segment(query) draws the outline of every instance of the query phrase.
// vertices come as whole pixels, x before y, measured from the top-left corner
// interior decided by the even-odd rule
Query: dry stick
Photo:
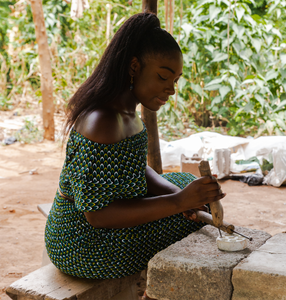
[[[230,26],[230,20],[231,4],[231,0],[229,0],[229,11],[228,20],[227,35],[228,44],[227,48],[228,56],[228,77],[229,75],[229,71],[230,59],[229,46],[229,42]]]
[[[108,46],[109,43],[110,31],[110,27],[111,11],[111,6],[110,4],[106,4],[107,12],[107,19],[106,23],[107,21],[106,36],[106,40]]]
[[[168,9],[169,3],[168,5],[169,0],[164,0],[165,8],[165,17],[166,31],[168,31]]]
[[[170,2],[169,1],[170,5],[170,11],[169,9],[170,15],[170,34],[173,35],[173,31],[174,15],[174,0],[169,0]]]

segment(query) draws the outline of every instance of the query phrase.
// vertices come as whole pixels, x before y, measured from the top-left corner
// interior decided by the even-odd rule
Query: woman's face
[[[131,64],[130,72],[134,74],[134,81],[132,93],[136,98],[136,100],[144,106],[152,111],[156,111],[168,101],[169,96],[175,94],[175,85],[182,74],[183,60],[181,53],[177,51],[168,56],[162,56],[158,55],[145,58],[143,68],[135,57]]]

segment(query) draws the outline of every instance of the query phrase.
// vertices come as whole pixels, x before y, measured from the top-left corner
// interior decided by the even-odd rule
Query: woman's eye
[[[159,74],[158,74],[159,78],[165,81],[166,80],[168,80],[164,78]]]

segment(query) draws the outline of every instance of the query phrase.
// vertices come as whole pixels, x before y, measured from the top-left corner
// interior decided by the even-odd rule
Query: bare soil
[[[18,279],[41,267],[42,257],[44,246],[44,230],[46,219],[37,209],[38,204],[52,202],[58,185],[58,180],[65,157],[65,152],[57,142],[45,141],[37,144],[24,144],[16,143],[9,146],[0,146],[0,299],[10,299],[4,292],[5,288]],[[221,182],[223,191],[228,194],[222,201],[225,213],[224,219],[234,225],[263,230],[273,235],[286,230],[286,187],[277,188],[268,186],[258,186],[252,187],[240,182],[228,180]],[[138,293],[141,294],[144,289],[144,283],[142,279],[138,284]],[[0,115],[0,122],[4,115]]]

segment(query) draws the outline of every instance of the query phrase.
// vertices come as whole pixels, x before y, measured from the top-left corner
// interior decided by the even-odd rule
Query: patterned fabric
[[[145,269],[149,260],[158,252],[202,227],[204,223],[197,223],[186,220],[181,213],[152,222],[133,227],[120,229],[97,229],[88,224],[83,212],[95,211],[107,206],[115,199],[129,199],[143,197],[147,195],[147,188],[145,175],[147,148],[147,133],[144,125],[143,131],[118,143],[109,145],[99,144],[89,140],[74,130],[71,131],[67,146],[65,162],[60,177],[60,188],[64,194],[76,200],[74,204],[63,198],[57,193],[47,220],[45,235],[46,248],[51,261],[63,272],[77,277],[105,279],[110,278],[118,278],[130,275]],[[196,177],[188,173],[169,173],[162,176],[182,189]]]

